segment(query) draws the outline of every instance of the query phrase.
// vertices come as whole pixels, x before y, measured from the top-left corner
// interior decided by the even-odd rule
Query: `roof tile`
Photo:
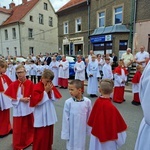
[[[2,25],[6,25],[12,23],[18,22],[21,21],[21,20],[34,6],[39,0],[31,0],[23,4],[16,6],[11,10],[12,14]]]
[[[70,0],[70,1],[60,8],[57,12],[60,12],[67,9],[75,6],[87,1],[88,0]]]

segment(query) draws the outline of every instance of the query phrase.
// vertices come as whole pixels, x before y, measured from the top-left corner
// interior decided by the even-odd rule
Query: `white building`
[[[41,54],[39,53],[45,54],[45,52],[51,53],[59,51],[58,50],[58,35],[57,20],[57,16],[49,0],[22,0],[22,4],[17,6],[14,5],[16,4],[12,1],[10,5],[10,9],[2,8],[0,8],[0,53],[4,56],[10,55],[15,56],[28,56],[28,54],[32,54],[36,55]]]

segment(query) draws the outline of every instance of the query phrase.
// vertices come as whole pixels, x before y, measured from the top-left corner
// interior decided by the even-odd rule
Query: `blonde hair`
[[[54,73],[50,70],[48,69],[44,69],[43,73],[42,74],[42,78],[46,79],[50,79],[52,81],[54,77]]]
[[[25,72],[26,70],[24,66],[24,65],[21,64],[16,67],[16,71],[21,68],[23,68]]]
[[[113,90],[114,84],[113,80],[108,79],[104,79],[100,81],[100,88],[104,95],[105,94],[111,94]]]

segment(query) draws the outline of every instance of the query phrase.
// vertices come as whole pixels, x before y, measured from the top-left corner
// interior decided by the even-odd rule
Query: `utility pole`
[[[130,26],[130,30],[129,43],[129,47],[131,47],[133,51],[133,38],[135,33],[135,29],[136,15],[136,9],[137,5],[136,7],[137,3],[136,5],[137,1],[136,0],[132,0],[131,3],[131,13]]]
[[[90,44],[89,40],[90,36],[90,5],[91,1],[89,0],[87,0],[88,12],[88,53],[89,55],[90,48]]]

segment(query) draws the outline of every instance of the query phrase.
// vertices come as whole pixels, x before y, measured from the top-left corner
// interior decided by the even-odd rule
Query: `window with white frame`
[[[28,36],[29,38],[33,38],[33,29],[29,28],[28,31]]]
[[[68,22],[64,22],[64,34],[68,34],[69,28]]]
[[[8,30],[4,30],[5,36],[5,40],[8,40]]]
[[[53,18],[51,17],[49,17],[49,26],[53,27]]]
[[[43,14],[39,14],[39,24],[44,24],[44,18]]]
[[[16,39],[16,29],[14,28],[12,28],[12,38],[15,39]]]
[[[105,12],[99,12],[98,15],[98,27],[102,27],[105,26]]]
[[[121,24],[123,20],[123,7],[121,6],[114,9],[114,24]]]
[[[76,30],[74,31],[79,32],[81,31],[81,18],[77,18],[75,21],[75,24]]]

